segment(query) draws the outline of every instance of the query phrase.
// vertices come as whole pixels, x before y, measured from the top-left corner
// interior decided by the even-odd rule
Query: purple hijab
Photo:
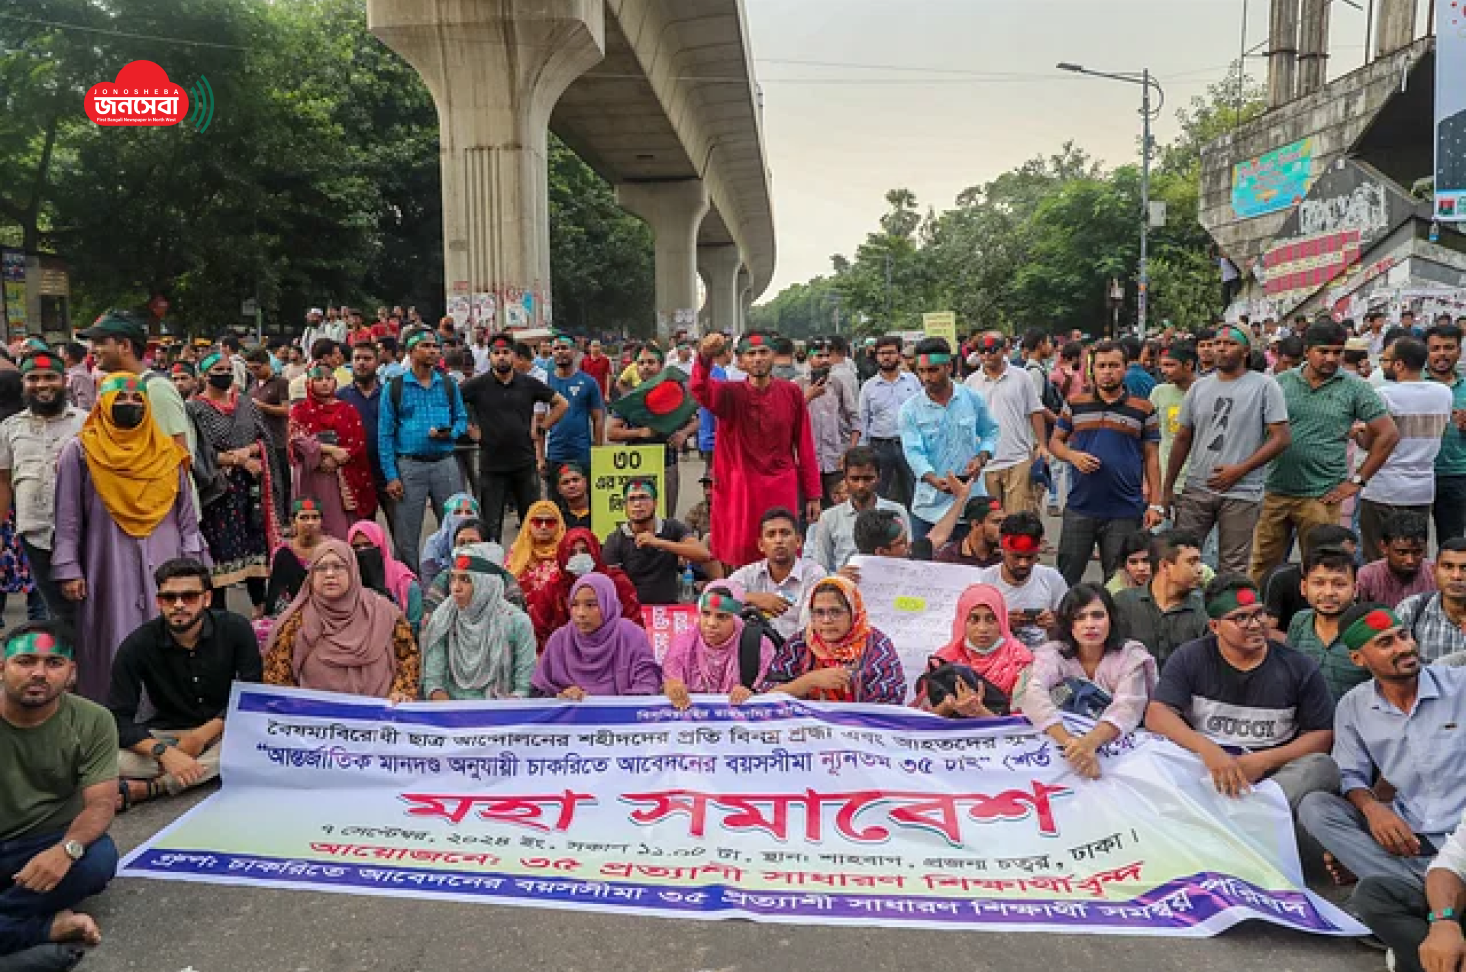
[[[583,588],[591,588],[605,620],[601,627],[591,634],[583,634],[570,622],[551,635],[533,677],[532,686],[545,696],[555,696],[568,687],[578,687],[591,696],[629,696],[654,695],[661,691],[662,677],[645,631],[632,622],[621,617],[622,609],[613,581],[604,574],[593,572],[582,577],[571,587],[571,600]]]

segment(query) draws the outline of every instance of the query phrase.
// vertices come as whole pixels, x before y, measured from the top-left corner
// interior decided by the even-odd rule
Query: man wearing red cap
[[[712,361],[723,352],[727,340],[719,333],[703,338],[689,387],[695,398],[715,416],[719,423],[714,456],[715,475],[712,534],[713,555],[729,565],[740,566],[760,560],[758,522],[764,510],[780,505],[794,510],[802,497],[808,520],[818,520],[822,485],[804,393],[792,382],[772,377],[773,353],[770,335],[752,331],[739,339],[740,366],[749,376],[743,383],[716,379],[711,376]]]

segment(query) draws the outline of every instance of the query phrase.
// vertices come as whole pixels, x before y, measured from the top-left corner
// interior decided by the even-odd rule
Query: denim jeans
[[[55,915],[102,891],[114,876],[118,863],[118,852],[111,838],[105,834],[90,845],[81,859],[75,862],[57,887],[48,892],[38,893],[19,887],[12,879],[35,855],[62,842],[65,832],[49,832],[0,842],[0,955],[8,955],[48,942]]]

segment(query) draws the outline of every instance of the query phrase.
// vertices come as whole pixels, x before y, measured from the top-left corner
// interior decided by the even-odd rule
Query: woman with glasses
[[[1157,665],[1143,644],[1121,637],[1113,599],[1103,587],[1085,582],[1068,591],[1058,607],[1051,641],[1038,649],[1015,708],[1019,708],[1035,727],[1052,738],[1072,768],[1087,779],[1099,778],[1098,749],[1139,727],[1157,679]],[[1080,736],[1071,732],[1061,719],[1065,711],[1096,720],[1093,728]]]
[[[549,501],[541,500],[531,504],[520,530],[509,552],[506,566],[519,582],[527,600],[531,602],[541,590],[554,584],[558,577],[559,569],[557,561],[559,546],[566,533],[565,521],[558,506]]]
[[[589,696],[653,696],[662,690],[662,674],[645,631],[620,615],[622,610],[614,584],[606,575],[591,572],[574,583],[570,600],[570,622],[552,635],[531,679],[535,696],[552,697],[578,702]]]
[[[906,678],[894,645],[886,635],[870,625],[865,605],[856,584],[839,575],[823,578],[811,588],[807,628],[777,650],[758,689],[763,692],[779,692],[800,698],[830,701],[902,704],[908,695]]]
[[[423,629],[423,695],[431,701],[500,699],[529,697],[536,660],[536,645],[532,626],[526,614],[506,601],[501,570],[491,559],[498,544],[477,543],[455,550],[449,571],[451,598],[438,608]]]
[[[969,667],[981,680],[981,692],[966,701],[968,710],[958,713],[967,717],[1008,716],[1017,685],[1033,661],[1033,654],[1009,629],[1009,611],[1001,592],[991,585],[979,584],[968,587],[959,598],[952,627],[952,640],[933,656],[933,660]],[[918,694],[917,704],[925,700]]]
[[[265,655],[264,670],[266,684],[300,687],[387,699],[395,703],[418,699],[420,655],[407,620],[390,599],[364,586],[353,549],[343,541],[327,538],[320,543],[311,561],[307,583],[276,625]]]

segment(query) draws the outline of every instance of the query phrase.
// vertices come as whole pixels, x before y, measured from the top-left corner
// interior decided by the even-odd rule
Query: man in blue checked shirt
[[[953,361],[950,347],[944,338],[925,338],[915,346],[915,371],[923,386],[923,393],[907,399],[900,410],[900,432],[905,460],[917,482],[911,510],[912,540],[923,539],[953,504],[950,476],[973,481],[972,496],[986,495],[980,472],[996,451],[999,430],[978,393],[952,381]]]
[[[390,381],[381,400],[378,427],[379,457],[386,480],[385,493],[398,504],[395,517],[395,546],[398,559],[415,569],[419,563],[419,548],[425,502],[431,502],[435,510],[441,510],[451,496],[463,489],[460,468],[454,458],[454,442],[468,430],[467,413],[456,383],[435,368],[441,351],[435,333],[424,329],[411,332],[403,341],[411,363],[408,372]]]

